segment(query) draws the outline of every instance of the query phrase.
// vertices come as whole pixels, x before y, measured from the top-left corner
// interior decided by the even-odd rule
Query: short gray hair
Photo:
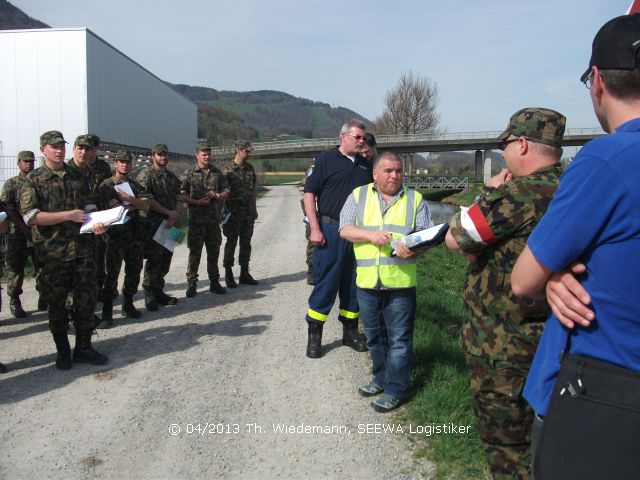
[[[402,163],[402,159],[395,153],[390,151],[386,151],[381,154],[375,157],[373,161],[372,168],[372,169],[376,170],[379,166],[380,161],[386,159],[386,160],[397,161]]]
[[[366,131],[366,127],[364,123],[358,120],[354,119],[345,123],[342,127],[340,133],[341,135],[346,134],[348,133],[351,128],[358,128]]]

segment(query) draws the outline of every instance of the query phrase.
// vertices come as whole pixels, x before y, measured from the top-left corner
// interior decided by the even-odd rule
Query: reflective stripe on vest
[[[414,231],[417,209],[422,199],[422,195],[404,186],[404,193],[387,210],[383,218],[378,191],[373,191],[373,183],[354,189],[354,197],[356,201],[356,226],[363,229],[389,232],[393,238],[397,239]],[[407,260],[391,256],[392,248],[388,245],[378,246],[371,243],[354,243],[354,253],[356,258],[357,272],[356,285],[361,288],[376,288],[379,284],[387,288],[408,288],[416,285],[416,269],[415,260]]]

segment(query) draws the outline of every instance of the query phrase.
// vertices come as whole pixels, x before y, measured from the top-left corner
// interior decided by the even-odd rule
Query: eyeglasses
[[[519,140],[519,138],[514,138],[516,139],[507,140],[499,142],[498,147],[500,150],[504,151],[506,148],[508,144],[515,142]]]
[[[362,135],[346,134],[349,136],[353,138],[357,141],[364,140],[366,136]]]
[[[588,90],[590,90],[593,83],[594,77],[594,72],[592,69],[591,71],[588,75],[583,82],[585,86]]]

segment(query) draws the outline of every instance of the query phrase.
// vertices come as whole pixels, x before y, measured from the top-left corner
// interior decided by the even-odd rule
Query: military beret
[[[208,141],[201,141],[203,142],[198,142],[196,146],[196,151],[210,151],[212,147],[211,146]]]
[[[159,143],[154,145],[153,146],[151,150],[152,154],[167,153],[169,152],[168,148],[166,144]]]
[[[132,157],[130,153],[125,150],[118,150],[114,158],[114,161],[119,161],[129,163],[133,162],[132,161]]]
[[[55,145],[61,143],[68,143],[64,138],[62,133],[59,131],[47,131],[40,136],[40,146],[44,146],[48,144],[51,145]]]
[[[30,160],[31,161],[35,161],[35,156],[33,152],[31,151],[20,151],[18,154],[18,161],[26,161]]]
[[[251,150],[251,144],[249,141],[245,140],[237,140],[235,144],[235,148],[239,150]]]
[[[93,139],[91,134],[82,134],[84,135],[80,135],[75,139],[74,146],[85,146],[87,147],[94,148],[94,139]]]
[[[497,138],[500,140],[505,140],[511,135],[519,137],[523,136],[531,140],[557,147],[561,147],[566,123],[566,118],[558,112],[550,109],[542,108],[533,108],[529,107],[520,110],[512,115],[506,130]]]

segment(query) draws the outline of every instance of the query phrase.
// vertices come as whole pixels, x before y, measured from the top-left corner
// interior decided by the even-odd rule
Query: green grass
[[[418,436],[418,455],[433,461],[437,466],[436,478],[480,479],[488,478],[488,471],[477,430],[473,412],[463,352],[459,344],[459,336],[465,313],[462,304],[462,291],[467,262],[457,253],[440,246],[431,250],[421,257],[418,264],[417,312],[414,339],[414,386],[417,394],[407,408],[405,420],[415,425],[447,424],[470,425],[469,434],[441,434],[423,438]]]
[[[280,175],[266,176],[266,175],[261,177],[261,182],[263,186],[270,186],[281,185],[286,183],[299,182],[303,179],[301,175]]]

